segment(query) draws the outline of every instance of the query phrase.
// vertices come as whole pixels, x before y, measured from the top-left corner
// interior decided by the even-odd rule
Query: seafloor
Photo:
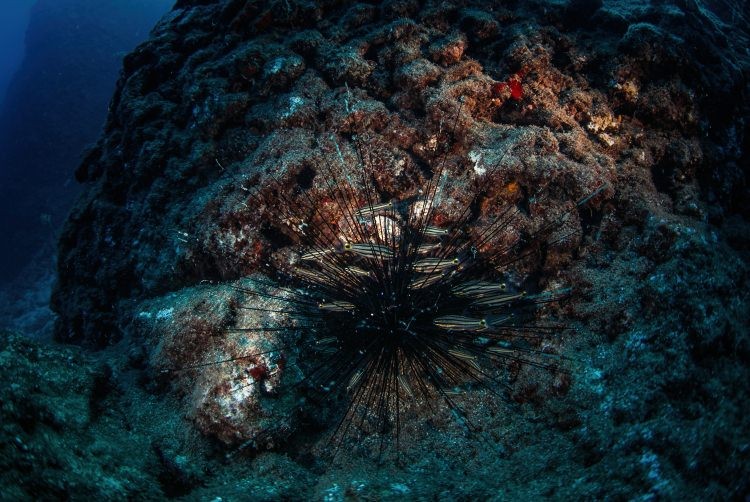
[[[56,314],[55,345],[35,342],[34,322],[16,323],[28,332],[3,331],[0,356],[1,491],[3,499],[158,499],[176,496],[191,500],[362,499],[743,499],[750,495],[750,347],[748,165],[750,58],[743,4],[591,0],[514,2],[393,0],[388,2],[180,0],[147,41],[126,57],[103,134],[75,173],[85,189],[62,230],[52,308]],[[529,220],[554,214],[602,186],[597,199],[570,218],[571,237],[550,246],[540,264],[541,281],[570,283],[576,293],[559,308],[569,329],[555,342],[556,350],[571,359],[569,381],[520,370],[507,400],[478,388],[464,389],[465,404],[481,427],[473,432],[445,418],[416,412],[398,456],[375,460],[366,442],[349,444],[333,456],[320,445],[330,424],[316,414],[300,420],[300,401],[279,367],[273,378],[248,371],[246,388],[261,390],[236,395],[237,367],[210,364],[200,371],[167,371],[235,355],[271,342],[262,336],[248,336],[241,345],[223,334],[237,318],[235,284],[245,285],[270,260],[279,260],[292,243],[274,225],[283,204],[299,203],[299,189],[325,191],[321,173],[335,158],[357,159],[354,136],[367,139],[365,154],[381,189],[396,199],[412,192],[443,151],[450,175],[444,190],[458,201],[472,195],[471,176],[481,179],[486,202],[475,209],[480,217],[492,213],[494,204],[544,191],[543,201],[528,208]],[[240,178],[265,191],[266,205],[248,208]],[[236,449],[258,435],[266,439],[255,448]],[[35,305],[33,292],[7,300]],[[342,143],[340,154],[325,144],[333,134]],[[449,140],[441,149],[432,145],[447,129]]]

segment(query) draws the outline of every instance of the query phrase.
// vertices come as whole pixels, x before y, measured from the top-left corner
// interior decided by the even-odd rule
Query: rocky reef
[[[169,492],[202,498],[243,496],[250,485],[263,499],[304,494],[325,499],[423,497],[677,498],[701,493],[710,498],[742,497],[749,491],[750,427],[746,412],[749,386],[748,225],[748,75],[747,36],[725,11],[710,11],[698,3],[425,1],[349,2],[181,0],[154,30],[152,38],[126,57],[103,135],[75,173],[86,186],[60,238],[59,273],[52,304],[58,315],[56,339],[122,354],[111,363],[115,375],[139,375],[120,387],[173,407],[175,435],[203,444],[201,449],[181,442],[182,465],[157,446],[151,454],[181,480]],[[228,337],[227,328],[266,320],[237,308],[244,300],[239,290],[262,280],[265,263],[283,261],[296,243],[276,224],[283,205],[299,204],[305,192],[325,192],[325,167],[339,160],[355,170],[361,157],[378,175],[374,182],[382,193],[397,199],[412,195],[441,161],[447,167],[446,202],[437,214],[450,221],[453,201],[466,201],[478,185],[486,192],[476,214],[489,215],[507,200],[527,204],[528,225],[605,186],[605,191],[566,223],[574,236],[551,246],[539,265],[546,280],[573,283],[578,293],[562,307],[574,334],[564,337],[560,349],[574,361],[570,383],[518,378],[507,403],[479,391],[469,392],[469,404],[482,418],[478,436],[432,416],[414,417],[415,440],[398,464],[376,469],[366,452],[355,447],[330,464],[316,447],[318,434],[330,424],[304,407],[287,382],[294,366],[267,349],[278,341],[270,336]],[[243,450],[215,471],[217,459],[259,435],[266,439],[256,452]],[[231,364],[217,364],[249,353],[267,354]],[[263,194],[263,204],[248,199],[246,186]]]

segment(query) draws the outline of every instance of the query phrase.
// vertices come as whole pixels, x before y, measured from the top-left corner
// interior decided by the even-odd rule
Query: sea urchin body
[[[478,221],[475,209],[482,196],[481,189],[450,222],[440,211],[446,173],[441,162],[428,181],[410,197],[390,199],[375,188],[374,175],[365,161],[353,169],[344,162],[336,143],[340,166],[329,164],[322,176],[325,190],[316,192],[299,188],[295,196],[274,191],[286,203],[278,209],[279,225],[296,239],[295,252],[281,255],[273,266],[274,284],[283,283],[289,308],[282,311],[295,319],[289,329],[301,334],[301,350],[307,355],[300,382],[312,396],[328,398],[343,397],[344,404],[330,439],[339,440],[355,432],[380,434],[382,446],[389,433],[398,440],[405,410],[421,405],[446,407],[470,428],[471,421],[455,398],[468,385],[477,384],[497,396],[503,396],[508,386],[502,373],[511,365],[525,364],[552,370],[560,368],[560,358],[547,342],[564,327],[539,318],[540,307],[569,294],[566,288],[539,288],[539,281],[520,271],[523,263],[543,252],[553,232],[561,227],[570,211],[545,222],[533,232],[508,234],[523,213],[522,205],[509,203],[489,221]],[[246,289],[248,304],[267,293]],[[250,191],[253,204],[264,204],[262,192]],[[263,329],[243,326],[235,331]]]

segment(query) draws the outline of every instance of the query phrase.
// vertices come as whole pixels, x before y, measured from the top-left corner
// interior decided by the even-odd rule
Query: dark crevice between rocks
[[[177,498],[187,495],[201,484],[201,479],[199,474],[190,469],[187,457],[174,453],[171,449],[164,445],[162,441],[156,440],[151,445],[159,463],[159,470],[157,477],[162,490],[167,498]]]
[[[651,168],[652,179],[657,190],[672,197],[674,196],[676,188],[675,177],[675,166],[666,160],[662,160]]]
[[[120,394],[111,366],[104,364],[94,373],[89,399],[90,419],[93,421],[97,420],[110,409],[107,402],[110,396]]]
[[[313,181],[317,173],[310,165],[305,165],[300,170],[295,177],[296,181],[296,185],[302,190],[307,190],[312,187]]]

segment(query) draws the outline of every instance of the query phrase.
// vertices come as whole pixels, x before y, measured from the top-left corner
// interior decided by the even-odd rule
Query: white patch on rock
[[[293,96],[289,98],[289,105],[287,110],[282,113],[282,118],[286,119],[293,115],[304,103],[304,99],[298,96]]]
[[[470,160],[474,163],[473,169],[476,174],[480,176],[485,175],[487,168],[480,165],[484,153],[475,151],[471,151],[468,155]]]
[[[267,70],[267,75],[272,75],[278,73],[283,67],[285,60],[286,59],[282,57],[275,58],[277,59],[272,60]]]
[[[411,492],[410,488],[406,485],[402,483],[394,483],[392,484],[391,485],[391,490],[395,493],[402,495],[405,495]]]
[[[174,308],[169,307],[171,308],[167,308],[159,310],[156,314],[156,319],[159,320],[164,320],[171,319],[174,311]]]

